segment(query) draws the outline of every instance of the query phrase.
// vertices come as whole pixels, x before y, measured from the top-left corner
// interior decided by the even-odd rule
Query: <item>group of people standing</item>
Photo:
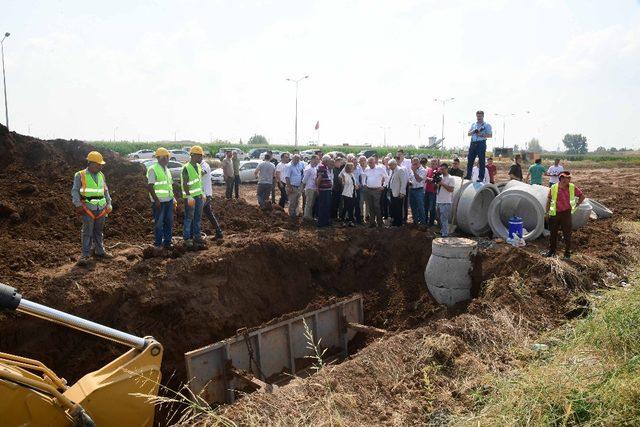
[[[369,227],[400,226],[407,223],[409,208],[414,223],[434,226],[437,221],[442,236],[447,236],[455,187],[465,179],[483,183],[494,183],[497,171],[491,158],[485,160],[486,138],[492,137],[490,125],[483,120],[484,112],[477,111],[477,120],[468,131],[471,139],[465,174],[456,157],[451,166],[434,158],[407,158],[402,149],[381,158],[376,154],[368,158],[351,154],[343,157],[316,152],[307,163],[302,160],[298,152],[282,154],[280,163],[274,164],[271,151],[263,153],[261,162],[254,172],[258,179],[257,198],[262,209],[275,202],[276,187],[280,192],[280,207],[288,206],[290,218],[297,219],[301,203],[303,221],[316,222],[318,227],[326,227],[338,220],[349,226],[368,223]],[[102,169],[105,162],[100,152],[92,151],[87,155],[87,167],[75,174],[71,194],[73,203],[82,220],[82,253],[77,265],[87,265],[92,251],[97,258],[112,258],[103,245],[103,228],[105,219],[111,211],[111,199]],[[551,233],[549,256],[556,254],[558,232],[562,230],[565,242],[565,258],[571,255],[571,216],[584,199],[584,195],[571,181],[571,173],[564,170],[558,158],[547,171],[537,159],[523,180],[520,155],[516,155],[514,164],[509,169],[509,178],[541,185],[543,175],[549,176],[550,187],[546,209]],[[184,202],[183,242],[187,249],[199,249],[206,246],[201,231],[202,214],[207,217],[216,231],[214,238],[223,238],[223,232],[212,208],[211,166],[204,160],[204,150],[199,145],[190,148],[190,160],[184,164],[180,173],[180,195]],[[147,168],[147,185],[154,222],[154,246],[159,250],[172,248],[174,210],[177,206],[171,172],[168,168],[170,153],[164,148],[158,148],[154,155],[157,161]],[[239,194],[239,161],[236,153],[228,151],[223,161],[227,199]]]
[[[450,215],[455,181],[449,173],[449,165],[436,159],[406,158],[403,150],[398,150],[395,156],[389,155],[381,158],[376,154],[368,158],[351,154],[344,156],[328,155],[318,151],[306,162],[302,161],[298,153],[283,153],[277,166],[273,166],[271,153],[267,151],[254,173],[258,177],[257,197],[259,205],[264,208],[269,202],[269,197],[276,186],[280,191],[279,203],[283,208],[288,204],[289,215],[293,219],[297,218],[301,203],[303,221],[316,221],[317,227],[327,227],[337,220],[348,227],[368,223],[370,227],[399,226],[406,224],[410,207],[415,224],[434,225],[438,220],[443,236],[448,235],[447,225]]]

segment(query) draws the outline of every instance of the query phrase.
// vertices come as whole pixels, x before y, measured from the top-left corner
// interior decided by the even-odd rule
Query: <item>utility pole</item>
[[[7,100],[6,77],[5,71],[4,52],[4,42],[6,38],[10,36],[10,32],[5,32],[4,36],[0,42],[1,49],[2,63],[3,78],[4,96],[5,110],[6,126],[9,131],[9,124],[8,105]]]
[[[297,149],[298,145],[298,90],[299,82],[305,79],[309,78],[309,75],[305,75],[305,76],[298,79],[285,78],[287,79],[285,80],[295,83],[296,90],[295,95],[295,113],[294,134],[295,146]]]
[[[449,98],[440,99],[438,98],[434,98],[434,101],[443,103],[442,104],[442,119],[441,140],[441,149],[444,149],[444,134],[445,114],[445,106],[447,102],[453,101],[456,99],[452,97]]]
[[[387,134],[387,130],[391,128],[388,126],[379,126],[382,130],[383,128],[383,146],[386,147],[387,147],[387,138],[386,140]]]
[[[502,148],[506,147],[505,146],[505,142],[506,122],[506,118],[516,116],[516,113],[503,113],[505,114],[494,113],[495,116],[502,117],[503,121],[502,140]],[[530,111],[526,110],[523,114],[530,114]]]
[[[416,126],[418,130],[418,145],[420,144],[421,138],[421,129],[425,127],[427,125],[423,124],[414,124],[415,128]]]

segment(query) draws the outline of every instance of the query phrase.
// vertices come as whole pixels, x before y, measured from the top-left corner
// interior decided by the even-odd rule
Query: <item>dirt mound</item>
[[[96,148],[79,140],[59,140],[45,141],[7,131],[6,127],[0,125],[0,267],[17,271],[27,270],[36,265],[54,267],[74,260],[79,250],[79,232],[81,223],[73,208],[70,193],[74,173],[86,166],[86,154]],[[101,150],[106,162],[104,171],[113,203],[113,211],[109,216],[105,231],[105,242],[107,246],[116,245],[120,242],[139,245],[150,243],[152,239],[152,220],[143,166],[132,162],[109,150]],[[296,227],[290,223],[286,214],[280,209],[264,211],[241,200],[228,200],[215,198],[214,209],[225,231],[246,232],[250,230],[265,231]],[[180,199],[174,235],[179,236],[181,232],[183,206]],[[214,231],[204,218],[204,228],[208,235]]]

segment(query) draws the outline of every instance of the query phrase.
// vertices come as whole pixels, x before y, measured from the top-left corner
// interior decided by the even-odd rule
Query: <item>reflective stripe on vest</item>
[[[557,184],[553,184],[550,190],[551,192],[551,199],[549,213],[550,216],[555,216],[557,213],[557,201],[559,186],[559,184],[555,183]],[[575,197],[575,186],[572,182],[569,185],[569,200],[571,208],[572,215],[577,209],[577,205]]]
[[[197,169],[189,162],[184,165],[182,170],[187,170],[189,180],[185,186],[183,174],[181,171],[181,186],[189,188],[188,189],[190,193],[188,197],[183,191],[183,198],[191,197],[195,197],[203,194],[203,189],[201,177],[202,173],[201,165],[197,163]]]
[[[91,173],[87,173],[87,169],[77,172],[76,175],[79,175],[81,182],[81,187],[79,191],[81,196],[82,202],[92,207],[103,208],[106,204],[106,198],[104,197],[106,184],[103,172],[98,172],[97,174],[98,182],[95,181]]]
[[[147,177],[148,179],[151,170],[153,170],[155,175],[154,190],[155,193],[158,198],[173,198],[173,191],[172,182],[173,184],[171,173],[158,163],[154,163],[147,171]]]

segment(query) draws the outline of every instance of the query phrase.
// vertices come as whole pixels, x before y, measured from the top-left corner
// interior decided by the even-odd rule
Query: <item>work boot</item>
[[[207,248],[207,245],[205,241],[203,240],[194,240],[194,249],[197,250],[202,250]]]
[[[557,254],[555,252],[549,251],[548,252],[543,255],[543,256],[549,258],[549,257],[553,257]]]
[[[76,263],[76,265],[80,267],[84,267],[87,266],[90,260],[90,257],[88,256],[81,256]]]
[[[194,243],[192,239],[185,239],[183,243],[186,248],[188,249],[192,249],[194,247]]]
[[[571,254],[570,251],[565,251],[563,259],[564,258],[565,260],[569,260],[571,258]]]
[[[114,258],[113,254],[112,254],[108,252],[105,252],[101,254],[95,254],[96,257],[100,259],[106,260],[108,259],[112,259]]]

